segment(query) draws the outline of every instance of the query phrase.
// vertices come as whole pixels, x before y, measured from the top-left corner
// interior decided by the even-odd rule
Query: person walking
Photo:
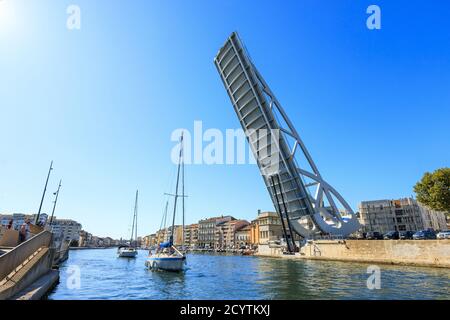
[[[24,223],[21,226],[19,232],[19,242],[21,243],[25,241],[26,241],[29,231],[29,226],[30,222],[29,219],[26,219]]]

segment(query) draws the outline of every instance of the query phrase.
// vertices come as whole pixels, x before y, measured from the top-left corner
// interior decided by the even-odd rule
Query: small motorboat
[[[134,258],[137,256],[138,252],[137,252],[136,248],[128,246],[120,246],[117,251],[119,257]]]

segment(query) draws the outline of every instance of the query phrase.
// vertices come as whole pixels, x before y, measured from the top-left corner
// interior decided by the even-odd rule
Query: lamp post
[[[52,164],[53,166],[53,161],[51,161],[50,167],[48,173],[45,185],[42,196],[38,212],[35,219],[35,225],[37,225],[39,221],[41,211],[43,202],[44,200],[47,187],[50,175],[50,174],[53,169]]]
[[[50,221],[50,225],[52,225],[54,216],[54,212],[55,212],[56,205],[58,198],[62,180],[60,180],[58,188],[56,192],[54,193],[55,197],[54,204],[52,212]]]

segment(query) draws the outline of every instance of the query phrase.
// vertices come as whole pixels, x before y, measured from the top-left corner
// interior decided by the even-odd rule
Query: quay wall
[[[281,248],[272,248],[267,245],[259,245],[257,255],[264,256],[300,259],[310,259],[344,261],[375,263],[423,266],[450,268],[450,240],[318,240],[311,241],[301,248],[300,253],[293,255],[284,255]]]
[[[68,250],[82,250],[99,249],[105,249],[118,248],[116,247],[68,247]]]

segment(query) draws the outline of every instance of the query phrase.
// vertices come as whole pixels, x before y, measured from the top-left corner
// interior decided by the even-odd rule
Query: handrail
[[[21,264],[30,256],[40,248],[43,247],[50,247],[52,236],[51,232],[47,231],[43,231],[15,247],[10,251],[0,256],[0,281],[4,278]]]

